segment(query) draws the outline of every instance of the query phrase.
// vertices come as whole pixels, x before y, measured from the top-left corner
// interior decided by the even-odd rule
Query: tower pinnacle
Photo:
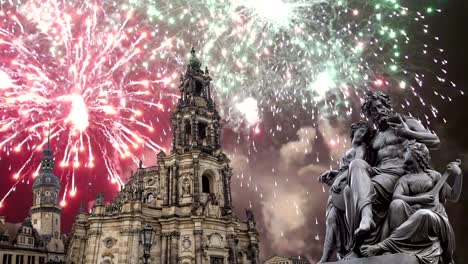
[[[193,148],[199,148],[211,152],[220,149],[220,117],[216,109],[215,104],[212,98],[210,83],[211,83],[208,67],[202,70],[202,64],[196,56],[195,48],[192,47],[186,71],[181,77],[181,82],[179,87],[181,95],[176,109],[173,114],[172,121],[174,130],[173,145],[173,150],[176,149],[183,151]]]

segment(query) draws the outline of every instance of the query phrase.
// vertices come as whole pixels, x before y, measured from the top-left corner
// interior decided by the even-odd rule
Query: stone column
[[[157,248],[155,253],[154,255],[157,260],[159,256],[160,261],[162,257],[162,233],[161,233],[157,231],[156,234],[155,240],[155,244]],[[153,248],[155,248],[154,245]],[[160,264],[163,262],[159,263]]]
[[[231,187],[230,184],[230,183],[232,175],[232,170],[231,168],[227,166],[227,167],[223,169],[222,173],[223,177],[224,193],[225,204],[224,205],[225,209],[228,210],[232,209]]]
[[[172,172],[171,187],[171,203],[172,205],[176,205],[177,203],[176,198],[177,200],[177,194],[178,174],[178,163],[176,162],[172,168]]]
[[[214,146],[213,135],[213,129],[212,124],[208,124],[207,128],[206,126],[207,132],[206,142],[208,146]]]
[[[217,148],[218,148],[220,144],[220,129],[218,120],[214,120],[213,124],[214,136],[213,135],[214,147]]]
[[[102,234],[100,230],[96,230],[95,226],[89,233],[89,242],[87,246],[88,248],[89,249],[85,251],[89,253],[86,257],[85,255],[86,262],[84,263],[90,263],[88,264],[96,263],[97,261],[99,249],[101,244],[99,240],[100,240],[101,234]],[[89,256],[90,253],[91,256]]]
[[[184,147],[187,146],[187,142],[186,129],[185,131],[186,125],[186,120],[182,118],[181,123],[180,140],[180,145]]]
[[[170,206],[172,205],[172,195],[171,190],[172,190],[173,172],[173,166],[170,166],[169,169],[169,171],[167,179],[167,184],[166,188],[167,194],[166,193],[167,199],[167,205]]]
[[[197,146],[198,144],[198,121],[195,113],[192,113],[191,119],[191,123],[192,141],[192,146]]]
[[[193,161],[193,166],[194,188],[193,193],[194,207],[197,208],[200,206],[200,196],[199,169],[199,162],[198,158],[194,158]]]
[[[238,264],[238,241],[235,235],[234,234],[230,234],[226,236],[228,245],[229,252],[228,263],[231,264]]]
[[[171,235],[171,263],[178,263],[178,256],[179,254],[178,249],[180,233],[176,231],[174,231]]]
[[[139,242],[141,229],[134,229],[132,230],[131,231],[132,244],[131,255],[132,255],[131,262],[137,262],[140,257],[142,257],[142,255],[140,255],[140,250],[139,252],[140,247],[140,243]]]
[[[202,264],[202,250],[203,252],[202,245],[202,240],[203,230],[194,230],[193,235],[194,233],[195,241],[195,264]]]
[[[73,255],[74,253],[74,251],[70,251],[72,252],[70,258],[71,260],[78,264],[82,264],[85,263],[85,258],[86,258],[85,254],[86,250],[86,246],[87,242],[86,238],[77,238],[79,241],[79,246],[77,251],[78,255]]]
[[[175,150],[178,143],[177,141],[179,132],[179,128],[177,120],[171,119],[171,121],[173,128],[173,134],[172,147],[172,151],[174,151]]]
[[[167,179],[167,169],[164,165],[160,164],[159,166],[160,176],[160,185],[159,183],[160,196],[163,200],[163,205],[167,205],[168,201],[167,200],[167,196],[165,192],[166,191]]]
[[[179,165],[180,164],[176,163],[175,175],[174,188],[174,194],[175,196],[174,203],[177,207],[179,204],[179,188],[180,172]]]
[[[173,263],[172,260],[172,233],[168,233],[170,234],[167,234],[167,262],[168,264],[172,264]]]
[[[161,241],[162,239],[161,246],[161,264],[166,264],[167,262],[167,235],[166,233],[162,233],[161,236]]]
[[[178,118],[178,126],[179,128],[177,141],[178,141],[177,145],[179,146],[183,146],[185,145],[183,141],[183,137],[185,122],[184,124],[183,118]]]
[[[195,127],[194,129],[195,124],[195,120],[194,116],[191,115],[190,118],[190,135],[186,135],[189,137],[188,140],[188,145],[191,146],[193,145],[194,139],[194,133]]]

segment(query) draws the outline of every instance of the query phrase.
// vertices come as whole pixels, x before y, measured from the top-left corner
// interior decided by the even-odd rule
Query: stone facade
[[[221,149],[220,140],[221,129],[219,116],[211,96],[210,85],[211,79],[207,69],[201,71],[201,64],[192,49],[192,56],[180,83],[181,97],[172,117],[173,132],[172,149],[168,155],[163,150],[157,154],[157,161],[155,166],[143,168],[141,164],[128,180],[111,204],[105,206],[103,195],[98,196],[90,214],[80,211],[75,220],[67,253],[67,263],[79,264],[104,263],[142,263],[143,248],[139,242],[140,231],[146,223],[150,224],[156,232],[156,238],[150,256],[149,263],[171,264],[176,263],[187,264],[258,263],[258,237],[252,212],[247,210],[247,222],[240,221],[233,211],[230,184],[232,170],[229,165],[230,161]]]
[[[0,263],[7,264],[20,264],[24,263],[31,264],[56,263],[63,263],[65,256],[65,240],[61,232],[61,209],[59,205],[59,195],[61,188],[59,179],[53,173],[53,154],[48,143],[41,164],[41,173],[35,179],[33,185],[33,205],[30,210],[30,217],[28,217],[21,223],[10,223],[6,222],[5,217],[0,217]]]

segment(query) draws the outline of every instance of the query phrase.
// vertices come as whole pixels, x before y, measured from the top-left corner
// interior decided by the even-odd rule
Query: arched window
[[[54,234],[54,236],[57,240],[59,237],[57,230]]]
[[[203,123],[204,122],[199,122],[198,125],[198,131],[199,135],[198,135],[200,143],[203,145],[207,145],[207,124]]]
[[[191,134],[192,134],[191,124],[190,120],[184,120],[183,123],[184,128],[183,132],[184,131],[182,136],[182,140],[181,144],[184,145],[190,145],[192,142],[192,138]]]
[[[210,193],[211,191],[210,184],[210,180],[208,175],[203,175],[202,178],[202,192],[205,193]]]
[[[203,85],[200,81],[196,81],[195,84],[195,96],[201,96],[203,91]]]

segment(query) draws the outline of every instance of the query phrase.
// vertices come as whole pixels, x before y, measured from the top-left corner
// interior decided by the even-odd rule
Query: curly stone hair
[[[370,116],[372,103],[373,101],[378,100],[385,106],[388,108],[392,108],[392,105],[390,97],[386,94],[382,92],[374,91],[369,91],[366,95],[364,102],[361,109],[363,113],[367,116]]]
[[[366,128],[367,130],[365,137],[368,138],[372,136],[373,131],[372,127],[366,122],[364,122],[360,121],[362,122],[357,122],[352,124],[351,126],[351,130],[350,137],[352,139],[354,138],[355,132],[361,128]]]
[[[428,148],[423,144],[415,141],[416,140],[406,141],[405,146],[406,150],[411,152],[412,155],[418,163],[418,164],[424,171],[431,170],[432,170],[430,153],[429,152]]]

